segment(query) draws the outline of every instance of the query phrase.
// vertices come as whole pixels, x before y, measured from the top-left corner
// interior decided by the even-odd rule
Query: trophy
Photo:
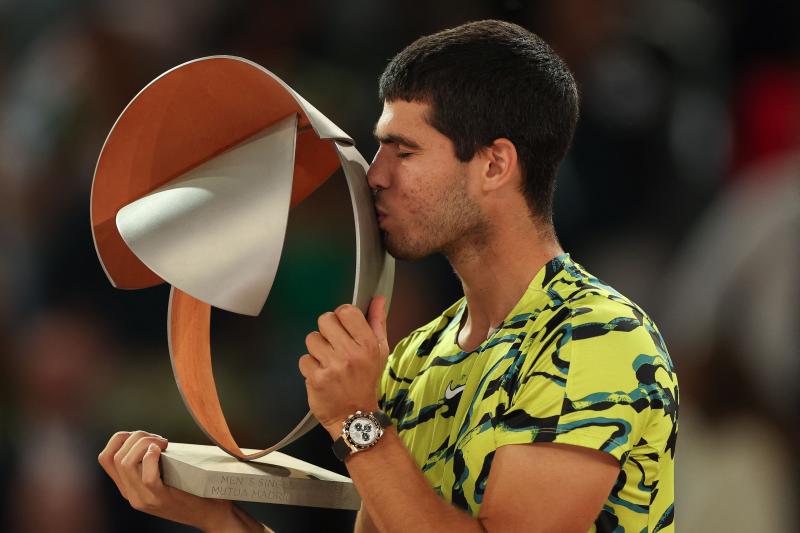
[[[366,177],[367,163],[355,147],[354,140],[270,71],[246,59],[229,56],[212,56],[191,61],[171,69],[152,81],[127,105],[107,136],[96,166],[91,193],[91,227],[98,258],[113,287],[135,290],[163,283],[171,285],[167,322],[169,351],[175,380],[189,413],[215,446],[171,443],[161,458],[164,483],[203,497],[351,509],[358,509],[360,500],[350,479],[278,452],[318,424],[310,411],[281,441],[262,449],[241,448],[231,433],[222,410],[212,371],[210,326],[211,306],[252,317],[259,314],[272,287],[281,255],[290,209],[304,200],[341,166],[348,186],[355,220],[356,262],[353,304],[365,312],[373,295],[391,296],[395,263],[383,248]]]

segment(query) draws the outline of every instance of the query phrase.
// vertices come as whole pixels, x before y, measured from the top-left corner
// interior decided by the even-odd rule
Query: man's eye
[[[412,153],[410,152],[397,152],[397,156],[400,158],[406,158],[412,155]]]

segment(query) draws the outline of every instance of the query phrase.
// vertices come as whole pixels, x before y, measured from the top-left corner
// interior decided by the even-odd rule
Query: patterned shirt
[[[495,450],[503,445],[550,442],[582,446],[607,452],[618,460],[622,470],[590,532],[674,531],[674,457],[677,432],[678,388],[675,371],[663,340],[655,325],[637,305],[584,270],[566,254],[552,259],[535,276],[525,293],[496,332],[474,350],[465,353],[456,343],[466,305],[463,297],[440,316],[402,340],[391,354],[381,381],[380,407],[392,418],[402,439],[433,489],[447,500],[477,517]]]

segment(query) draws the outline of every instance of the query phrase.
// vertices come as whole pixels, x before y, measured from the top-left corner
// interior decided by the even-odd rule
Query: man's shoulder
[[[620,459],[645,437],[650,446],[663,451],[674,445],[677,422],[678,382],[667,348],[654,323],[641,307],[612,287],[590,274],[578,264],[567,260],[562,269],[539,287],[538,311],[518,334],[525,337],[520,345],[516,378],[510,386],[512,411],[506,424],[516,433],[522,428],[537,427],[546,435],[548,430],[555,442],[597,447]],[[510,436],[506,442],[516,442],[517,436]],[[551,421],[552,427],[542,426],[543,421]],[[610,427],[616,428],[614,435],[608,433]]]
[[[541,298],[530,307],[535,308],[528,326],[528,347],[534,349],[548,346],[552,348],[563,347],[562,356],[566,357],[577,348],[579,352],[606,352],[609,358],[634,358],[643,353],[657,355],[668,367],[672,365],[663,339],[654,321],[639,305],[616,289],[587,271],[583,266],[567,258],[552,276],[539,288]]]
[[[618,313],[633,312],[646,316],[643,310],[634,302],[611,285],[597,277],[581,265],[568,258],[562,262],[562,267],[550,278],[542,289],[546,292],[551,300],[556,304],[562,302],[569,308],[575,310],[579,309],[583,312],[601,313],[605,312]]]

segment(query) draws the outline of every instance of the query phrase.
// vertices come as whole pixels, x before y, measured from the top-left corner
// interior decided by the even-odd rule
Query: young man
[[[396,56],[379,79],[384,108],[374,131],[381,145],[368,174],[387,248],[394,257],[412,260],[438,251],[447,257],[462,281],[465,297],[399,343],[389,356],[382,299],[374,300],[366,317],[349,304],[319,317],[319,330],[306,337],[308,352],[298,363],[306,382],[309,405],[335,443],[364,502],[356,523],[356,531],[617,531],[673,531],[673,464],[677,426],[677,380],[665,346],[654,324],[639,307],[585,271],[561,250],[552,225],[552,198],[556,170],[571,140],[578,114],[577,89],[569,70],[541,39],[514,24],[484,20],[421,38]],[[159,453],[167,441],[143,432],[115,434],[99,460],[135,508],[212,531],[259,531],[265,528],[226,501],[199,499],[162,485],[158,472]],[[349,443],[341,439],[343,421],[350,425]]]

